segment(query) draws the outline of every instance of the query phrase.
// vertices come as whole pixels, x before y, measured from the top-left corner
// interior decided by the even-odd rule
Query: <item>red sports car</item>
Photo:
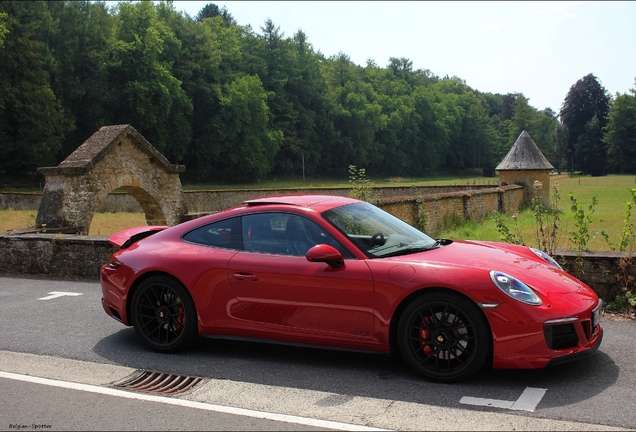
[[[603,335],[599,322],[601,302],[593,290],[564,271],[550,256],[533,248],[493,242],[434,239],[369,203],[340,196],[299,195],[266,197],[247,201],[242,205],[172,227],[142,227],[123,231],[110,237],[108,241],[121,248],[101,270],[102,302],[106,313],[126,325],[133,325],[141,340],[157,351],[176,351],[192,345],[200,335],[247,338],[401,354],[409,365],[429,379],[452,382],[470,377],[486,364],[496,368],[541,368],[591,355],[598,349]]]

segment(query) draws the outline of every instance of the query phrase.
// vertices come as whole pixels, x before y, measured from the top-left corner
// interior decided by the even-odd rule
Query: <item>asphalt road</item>
[[[99,431],[124,430],[165,431],[165,430],[228,431],[269,430],[273,431],[298,430],[297,424],[224,413],[212,412],[200,409],[166,404],[161,402],[135,400],[114,396],[96,394],[79,390],[63,389],[50,386],[7,379],[0,379],[0,387],[3,393],[3,403],[0,428],[16,430],[92,430]],[[328,430],[328,429],[302,425],[303,430]]]
[[[520,371],[486,371],[467,382],[456,384],[431,383],[414,374],[400,359],[382,355],[279,345],[255,342],[201,338],[197,347],[183,353],[171,355],[153,353],[139,341],[133,329],[125,327],[106,315],[101,308],[101,289],[98,282],[71,281],[34,278],[0,277],[0,371],[48,377],[75,382],[89,382],[99,375],[99,370],[113,370],[98,385],[110,382],[112,377],[122,378],[134,370],[149,370],[205,377],[205,384],[182,397],[193,401],[392,429],[524,429],[531,430],[636,428],[636,367],[634,363],[636,323],[602,320],[605,336],[599,352],[587,360],[542,370]],[[530,405],[533,410],[521,411],[462,403],[469,400],[519,401],[527,388],[546,390]],[[3,389],[24,386],[31,388],[38,384],[10,383],[1,379],[3,413],[9,398],[15,410],[29,403],[26,397],[14,399]],[[237,417],[236,423],[222,423],[225,429],[282,429],[265,423],[258,425]],[[59,401],[71,396],[39,398],[38,406],[45,410],[45,400]],[[82,294],[75,296],[65,295],[42,300],[53,292]],[[0,413],[0,428],[9,428],[9,420]],[[56,424],[58,429],[75,429],[60,419]],[[107,429],[120,429],[113,422],[100,425]],[[40,391],[28,390],[23,394],[40,395]],[[305,429],[309,426],[297,425],[291,428]],[[112,412],[119,412],[115,401]]]

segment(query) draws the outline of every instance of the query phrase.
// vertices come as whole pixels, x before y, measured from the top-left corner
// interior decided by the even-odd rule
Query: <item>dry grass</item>
[[[120,213],[96,213],[92,221],[89,231],[89,235],[109,235],[127,228],[147,225],[144,214],[142,213]],[[17,229],[32,228],[35,226],[36,210],[0,210],[0,233],[5,231]]]
[[[89,235],[97,236],[98,235],[110,235],[125,229],[134,227],[147,225],[144,213],[129,213],[119,212],[117,213],[96,213],[92,221],[89,231]]]
[[[35,225],[35,219],[37,214],[37,210],[0,210],[0,232],[4,232],[10,230],[28,228],[33,228]]]

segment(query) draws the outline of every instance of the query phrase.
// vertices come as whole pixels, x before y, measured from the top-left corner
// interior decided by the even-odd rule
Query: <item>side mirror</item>
[[[333,247],[325,244],[320,244],[314,246],[307,251],[306,255],[306,259],[311,262],[323,262],[334,268],[339,268],[344,266],[344,259],[342,255]]]

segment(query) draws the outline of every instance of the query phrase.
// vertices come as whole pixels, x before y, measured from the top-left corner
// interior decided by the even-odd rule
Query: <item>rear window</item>
[[[229,249],[234,249],[238,250],[242,249],[240,218],[238,217],[219,221],[200,227],[188,232],[183,236],[183,240],[192,243],[207,246]]]

